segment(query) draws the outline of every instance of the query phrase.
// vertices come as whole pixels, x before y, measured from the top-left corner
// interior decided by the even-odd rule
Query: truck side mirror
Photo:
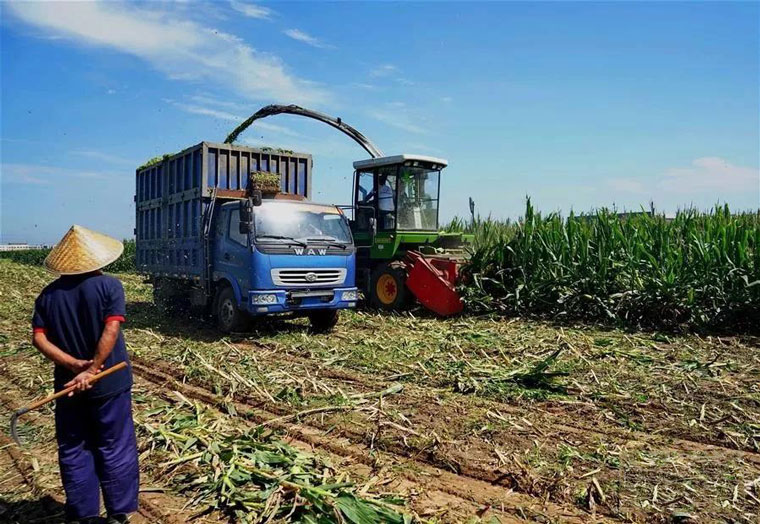
[[[253,204],[250,199],[240,200],[239,207],[239,214],[240,218],[239,227],[239,234],[247,234],[252,231],[253,211]]]
[[[261,190],[257,189],[256,189],[252,191],[251,197],[252,205],[257,207],[262,205],[262,194]]]

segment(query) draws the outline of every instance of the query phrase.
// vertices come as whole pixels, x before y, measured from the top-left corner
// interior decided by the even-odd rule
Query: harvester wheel
[[[402,309],[408,305],[409,299],[408,291],[405,284],[406,278],[406,272],[402,262],[395,261],[378,267],[373,273],[370,282],[370,302],[373,307],[385,310],[397,310]]]

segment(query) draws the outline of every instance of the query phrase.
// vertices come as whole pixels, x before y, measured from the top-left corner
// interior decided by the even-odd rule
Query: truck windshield
[[[301,243],[307,241],[311,243],[322,241],[332,243],[350,244],[352,242],[349,228],[343,215],[334,207],[310,204],[297,204],[281,202],[265,202],[256,208],[254,222],[256,242],[294,242]]]

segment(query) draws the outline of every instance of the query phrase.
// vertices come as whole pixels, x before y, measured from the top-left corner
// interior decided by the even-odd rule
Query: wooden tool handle
[[[47,403],[69,394],[76,389],[76,385],[72,385],[32,404],[26,410],[28,411],[36,409]],[[90,380],[90,384],[94,384],[101,379],[115,372],[127,367],[126,361],[123,361],[109,368],[94,375]]]

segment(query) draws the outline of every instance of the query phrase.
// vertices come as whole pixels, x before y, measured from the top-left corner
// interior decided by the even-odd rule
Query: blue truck
[[[153,285],[155,302],[162,307],[178,310],[200,305],[210,312],[223,332],[243,331],[252,317],[277,314],[308,317],[314,331],[330,330],[336,324],[340,309],[355,307],[359,296],[355,283],[355,248],[348,221],[338,206],[311,203],[311,155],[285,151],[203,142],[180,152],[152,161],[136,170],[136,259],[138,270],[148,276]],[[279,176],[280,191],[262,195],[251,174],[262,172]]]

